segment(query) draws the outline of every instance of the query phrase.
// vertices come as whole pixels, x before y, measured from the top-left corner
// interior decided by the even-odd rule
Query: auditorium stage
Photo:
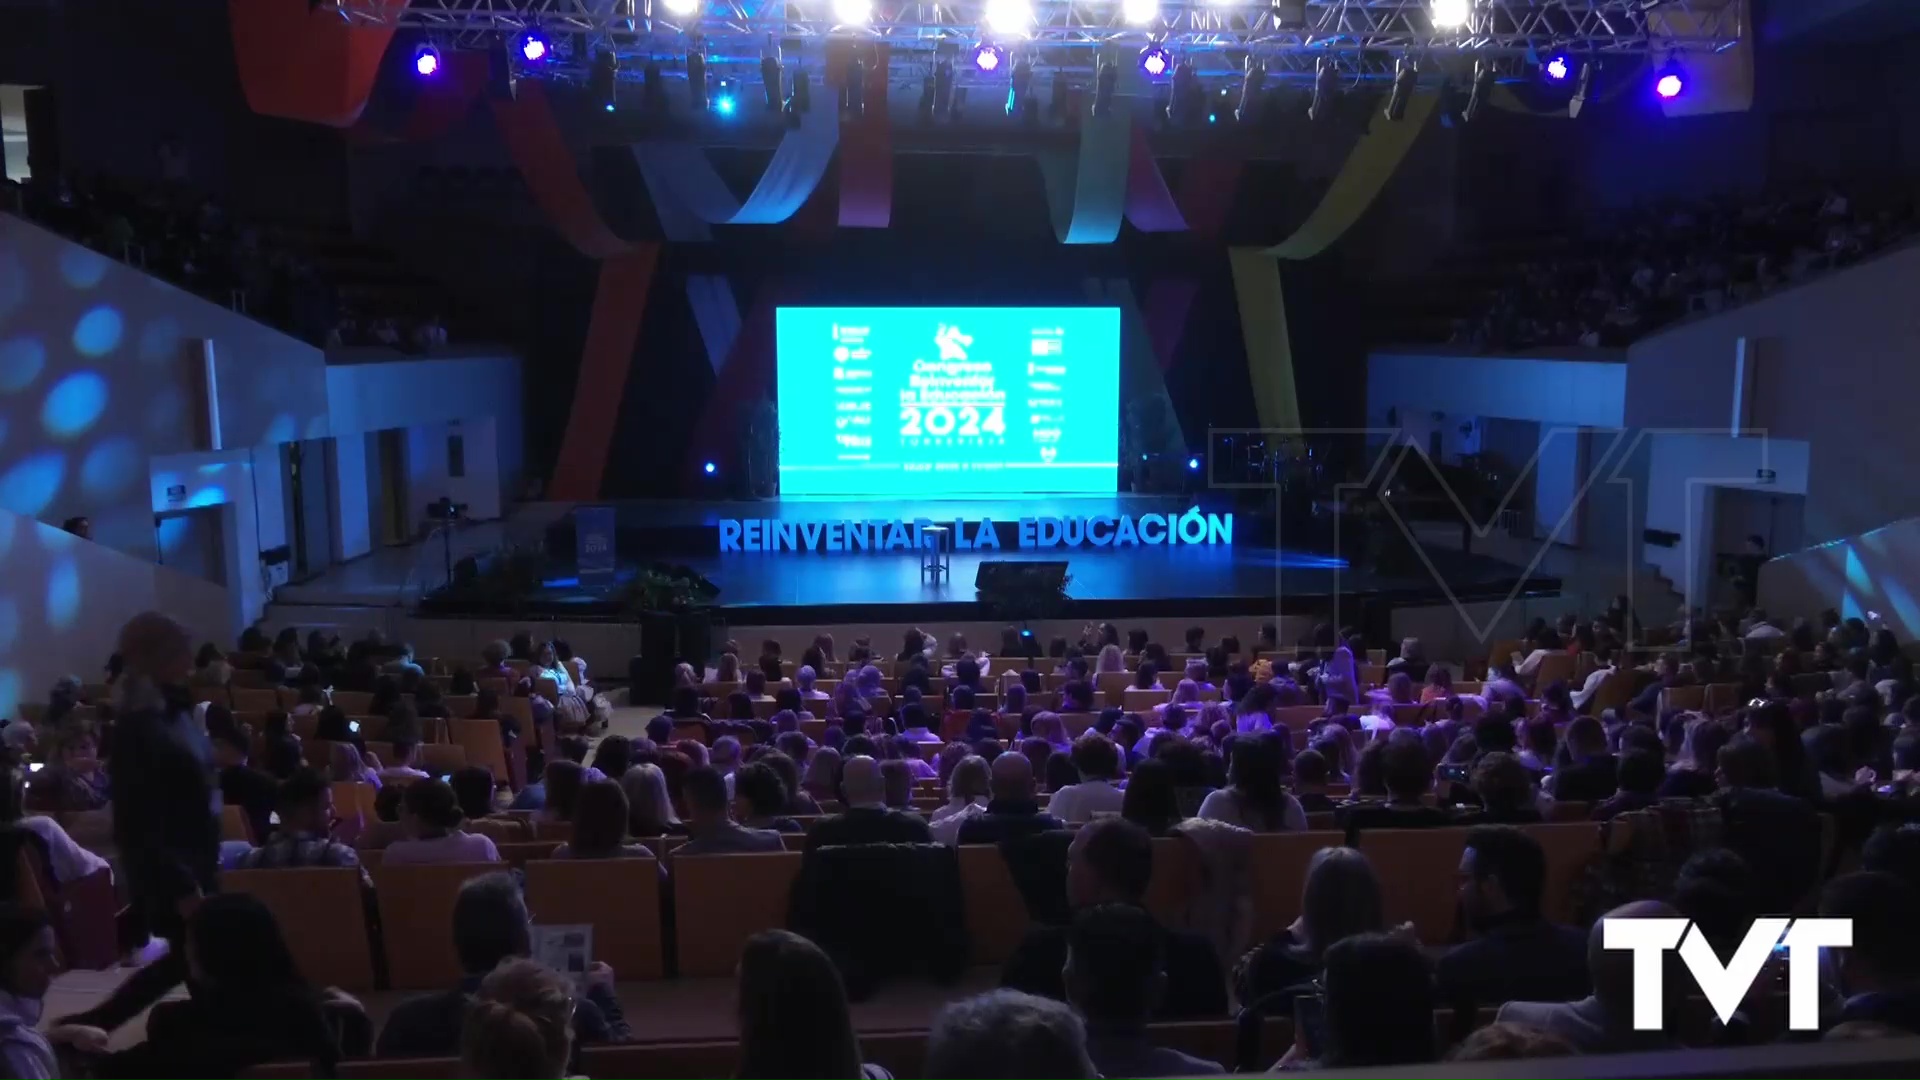
[[[574,561],[576,538],[572,515],[560,516],[546,532],[549,569],[531,607],[560,618],[615,615],[620,591],[642,566],[659,563],[685,567],[713,581],[730,621],[767,625],[821,625],[864,622],[998,618],[975,595],[975,572],[984,561],[1065,561],[1070,577],[1064,618],[1329,614],[1350,602],[1396,606],[1491,598],[1556,592],[1559,582],[1496,559],[1448,549],[1422,549],[1432,564],[1404,551],[1391,569],[1376,558],[1335,558],[1335,535],[1298,526],[1281,534],[1272,516],[1214,498],[1176,495],[1113,495],[897,502],[802,500],[709,503],[635,502],[613,504],[617,570],[611,584],[583,585]],[[917,551],[719,550],[722,522],[747,520],[804,523],[911,520],[918,518],[974,530],[982,519],[992,519],[1004,541],[999,549],[954,551],[948,580],[924,578]],[[1197,507],[1210,515],[1234,514],[1232,543],[1031,548],[1017,547],[1021,519],[1174,516]]]

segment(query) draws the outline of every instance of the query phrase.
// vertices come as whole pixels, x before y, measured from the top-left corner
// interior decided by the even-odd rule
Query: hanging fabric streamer
[[[1209,240],[1220,233],[1244,167],[1237,154],[1226,152],[1199,152],[1184,163],[1178,197],[1169,189],[1159,165],[1153,157],[1144,128],[1136,122],[1131,127],[1125,206],[1125,218],[1142,232],[1169,232],[1190,231]]]
[[[1126,206],[1131,124],[1121,110],[1109,110],[1100,115],[1082,117],[1077,152],[1044,152],[1038,157],[1055,232],[1061,242],[1069,244],[1104,244],[1116,241]]]
[[[710,225],[763,225],[783,223],[794,215],[817,187],[833,157],[841,129],[837,109],[820,107],[803,114],[800,128],[789,130],[782,138],[764,175],[744,202],[735,198],[707,159],[703,147],[677,140],[655,140],[636,144],[632,150],[667,238],[671,241],[710,241]]]
[[[559,130],[543,88],[534,80],[520,82],[512,99],[493,99],[493,113],[500,133],[533,198],[564,237],[582,254],[600,260],[599,277],[568,422],[547,495],[554,500],[598,499],[661,245],[623,241],[605,224],[579,176],[571,151]]]
[[[394,34],[394,20],[406,6],[406,0],[373,0],[373,19],[349,21],[329,6],[319,8],[309,0],[228,0],[229,27],[242,89],[248,105],[255,113],[343,128],[354,125],[365,106],[384,54]]]
[[[688,276],[686,289],[691,311],[707,352],[711,368],[718,375],[725,364],[741,331],[741,315],[730,284],[726,276],[715,274],[694,274]]]
[[[1375,112],[1367,134],[1358,141],[1311,214],[1284,242],[1269,248],[1234,248],[1229,253],[1259,424],[1270,430],[1299,431],[1301,422],[1279,260],[1307,260],[1325,251],[1359,220],[1397,170],[1435,112],[1436,94],[1417,94],[1410,103],[1406,118],[1395,122]]]

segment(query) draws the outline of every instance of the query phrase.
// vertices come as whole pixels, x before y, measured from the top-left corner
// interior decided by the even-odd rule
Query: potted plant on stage
[[[671,688],[674,664],[684,660],[702,671],[712,648],[714,602],[720,591],[712,582],[687,567],[656,563],[642,568],[625,590],[621,608],[639,624],[641,642],[640,653],[630,664],[631,700],[664,701]]]

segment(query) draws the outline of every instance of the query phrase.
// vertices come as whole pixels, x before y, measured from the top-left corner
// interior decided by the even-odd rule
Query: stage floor
[[[624,618],[616,595],[645,562],[685,565],[720,587],[719,603],[735,622],[785,626],[989,617],[974,590],[975,573],[982,561],[1066,561],[1069,573],[1067,618],[1327,614],[1349,603],[1425,604],[1556,592],[1559,581],[1498,559],[1444,548],[1425,548],[1434,570],[1415,562],[1391,572],[1366,564],[1351,566],[1320,552],[1274,547],[1271,520],[1237,519],[1234,545],[954,552],[948,582],[923,579],[918,553],[716,552],[711,529],[718,519],[755,517],[805,521],[889,517],[890,504],[841,500],[789,500],[757,503],[622,503],[618,508],[623,533],[633,524],[679,538],[701,538],[666,550],[631,553],[623,541],[618,575],[611,588],[583,589],[575,575],[571,547],[549,547],[550,569],[524,613],[569,618]],[[277,600],[290,603],[386,606],[412,603],[424,586],[442,579],[442,555],[436,543],[382,551],[331,570],[318,579],[280,588]],[[1118,495],[1101,497],[1043,497],[915,503],[915,515],[935,519],[992,517],[997,521],[1052,515],[1163,511],[1179,498]],[[461,532],[454,555],[484,551],[509,540],[523,541],[567,514],[557,503],[520,507],[511,522],[477,525]],[[429,611],[450,616],[482,614],[427,605]]]

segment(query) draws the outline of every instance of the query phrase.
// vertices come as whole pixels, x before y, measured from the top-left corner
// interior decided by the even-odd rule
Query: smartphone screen
[[[1324,1001],[1318,993],[1297,995],[1294,1000],[1294,1015],[1295,1029],[1309,1058],[1319,1059],[1325,1053],[1325,1028]]]
[[[44,763],[35,762],[28,765],[29,772],[38,772],[44,767]]]
[[[1457,784],[1468,784],[1470,780],[1470,767],[1463,764],[1445,764],[1439,767],[1438,774],[1440,779]]]
[[[361,725],[357,720],[349,721],[349,727],[350,733],[357,734],[361,731]]]

